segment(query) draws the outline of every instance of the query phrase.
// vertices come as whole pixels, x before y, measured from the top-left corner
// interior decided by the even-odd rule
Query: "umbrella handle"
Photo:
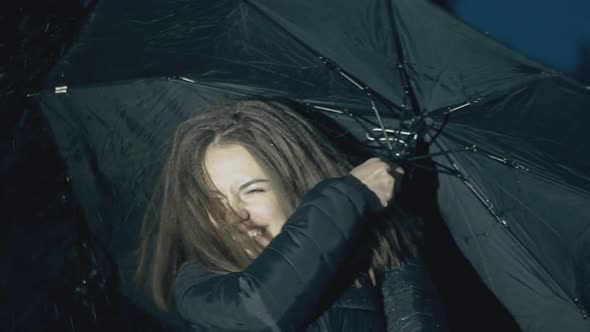
[[[390,170],[389,172],[395,180],[394,185],[394,196],[401,191],[403,179],[405,174],[402,167],[397,163],[393,161],[389,160],[383,160],[390,166]],[[402,170],[402,173],[398,172],[397,170],[398,168]]]

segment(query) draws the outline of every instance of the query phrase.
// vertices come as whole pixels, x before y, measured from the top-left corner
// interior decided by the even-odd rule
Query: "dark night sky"
[[[547,0],[453,0],[451,6],[456,15],[472,25],[486,32],[515,49],[548,66],[571,75],[578,67],[581,61],[579,48],[583,44],[590,46],[590,0],[567,0],[561,1]]]

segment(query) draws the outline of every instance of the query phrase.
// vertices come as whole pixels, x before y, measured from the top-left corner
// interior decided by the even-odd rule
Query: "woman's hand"
[[[395,178],[391,174],[391,165],[383,161],[379,158],[371,158],[353,169],[350,174],[354,176],[367,186],[370,190],[374,192],[379,199],[383,207],[387,207],[390,201],[392,200],[395,186]],[[400,174],[404,173],[403,168],[397,167],[394,171]]]

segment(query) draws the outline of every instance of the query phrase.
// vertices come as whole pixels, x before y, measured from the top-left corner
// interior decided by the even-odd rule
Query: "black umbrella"
[[[407,167],[438,172],[438,205],[454,239],[481,278],[526,330],[588,330],[590,301],[590,149],[586,144],[590,120],[590,92],[580,85],[529,60],[463,24],[431,4],[419,0],[327,1],[153,1],[130,0],[123,2],[103,0],[77,43],[56,67],[48,83],[49,90],[38,94],[42,110],[48,119],[91,228],[116,260],[125,293],[133,298],[141,298],[130,277],[136,265],[137,232],[157,176],[165,158],[176,126],[200,105],[224,99],[263,95],[294,99],[331,118],[358,141],[380,155],[404,162]]]

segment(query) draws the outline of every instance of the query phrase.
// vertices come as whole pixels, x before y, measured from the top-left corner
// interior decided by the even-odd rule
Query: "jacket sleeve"
[[[420,257],[414,257],[398,268],[386,270],[383,274],[383,279],[381,287],[387,323],[387,331],[403,332],[408,331],[439,332],[447,332],[448,328],[444,308],[426,265]]]
[[[381,208],[378,197],[352,175],[341,178],[332,178],[322,181],[306,194],[298,207],[280,232],[251,264],[242,272],[219,274],[206,271],[194,261],[189,261],[182,265],[177,274],[173,291],[176,305],[181,316],[196,330],[267,331],[289,331],[297,329],[312,316],[325,288],[349,256],[359,235],[366,227],[368,216]]]

